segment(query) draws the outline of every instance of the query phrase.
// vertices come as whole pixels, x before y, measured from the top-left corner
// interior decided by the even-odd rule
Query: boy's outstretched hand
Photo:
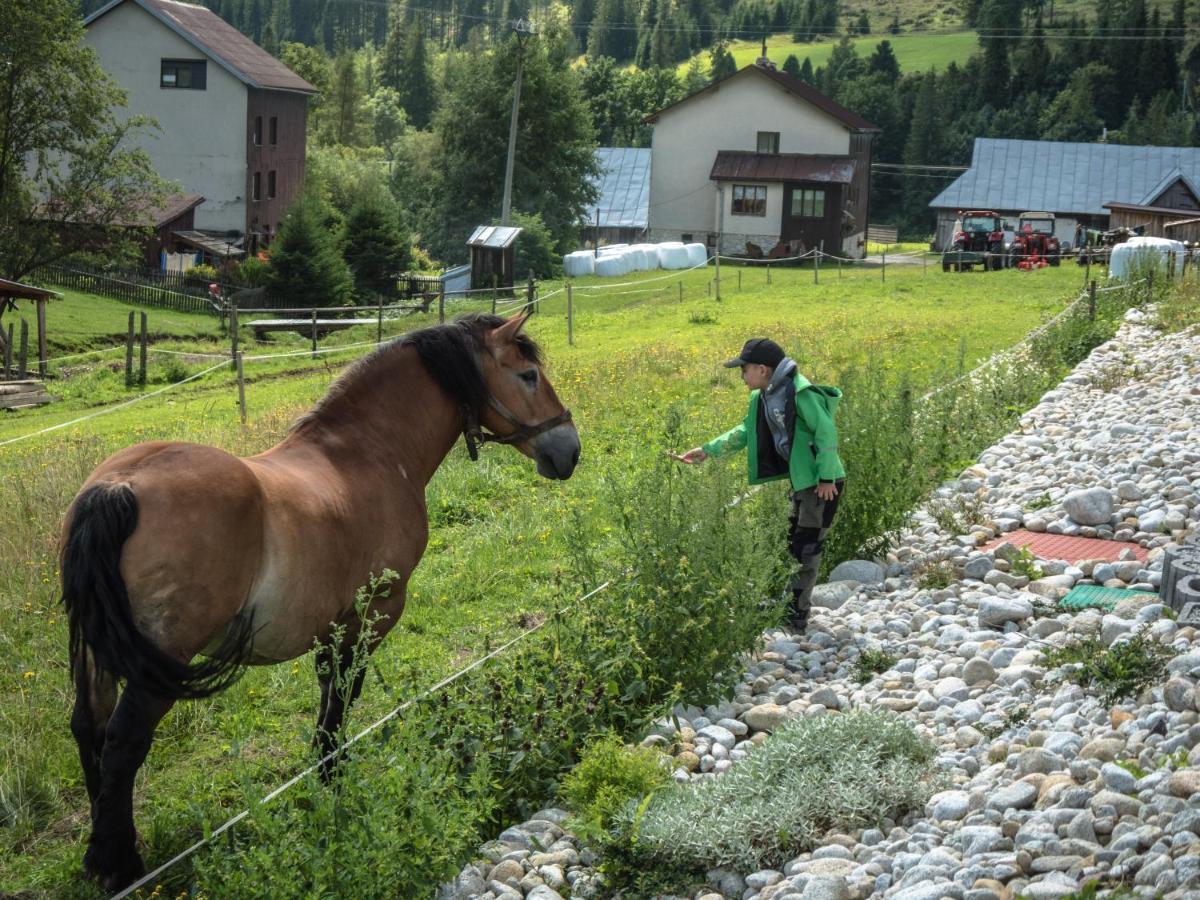
[[[667,454],[672,458],[680,462],[691,465],[695,465],[703,462],[708,456],[702,448],[697,447],[687,451],[683,454],[676,454],[667,450]]]

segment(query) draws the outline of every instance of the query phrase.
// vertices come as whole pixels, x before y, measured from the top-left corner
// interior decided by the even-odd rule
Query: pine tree
[[[799,78],[810,85],[815,85],[816,78],[810,57],[806,56],[801,66],[799,74]]]
[[[904,163],[911,165],[922,165],[935,164],[942,161],[942,137],[945,124],[942,117],[942,104],[939,96],[937,75],[931,71],[922,76],[913,107],[908,140],[904,149]],[[904,213],[906,222],[915,232],[927,229],[930,216],[928,204],[933,195],[929,185],[930,179],[909,178],[904,181]]]
[[[868,13],[864,8],[858,17],[856,29],[860,35],[866,35],[870,33],[870,21]]]
[[[901,70],[890,41],[882,39],[868,60],[868,71],[872,74],[881,75],[888,84],[895,84],[900,77]]]
[[[351,297],[352,282],[349,271],[330,231],[323,226],[329,212],[316,195],[305,195],[293,204],[283,222],[271,248],[267,288],[272,296],[286,299],[288,303],[303,307],[327,307],[347,305]]]
[[[710,79],[715,82],[731,75],[737,71],[736,60],[723,42],[716,43],[710,53],[710,65],[709,69]]]
[[[409,267],[411,260],[410,240],[400,227],[395,203],[385,189],[365,194],[351,210],[346,220],[343,238],[343,256],[353,278],[356,298],[360,304],[370,302],[380,295],[389,297],[395,293],[397,275]]]
[[[335,58],[330,100],[331,122],[332,131],[327,137],[336,143],[346,146],[361,146],[365,141],[366,134],[365,95],[355,53],[344,47]]]
[[[781,70],[794,77],[799,77],[801,68],[800,63],[795,54],[789,54],[785,60]]]
[[[409,26],[404,52],[403,82],[398,89],[409,122],[415,127],[423,129],[429,125],[436,107],[436,94],[427,54],[426,42],[423,28],[415,22]]]

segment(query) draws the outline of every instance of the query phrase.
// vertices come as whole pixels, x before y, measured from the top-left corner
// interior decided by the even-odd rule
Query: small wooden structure
[[[344,329],[359,325],[375,325],[377,320],[373,318],[333,319],[329,318],[317,318],[303,319],[299,318],[281,319],[254,320],[244,324],[252,329],[257,340],[262,340],[266,334],[275,331],[293,331],[313,337],[314,328],[318,337],[327,333]]]
[[[40,382],[30,380],[0,381],[0,409],[15,410],[48,404],[54,400],[46,391],[44,385]]]
[[[9,280],[0,278],[0,358],[0,378],[7,379],[13,378],[16,371],[13,365],[14,353],[23,363],[27,349],[27,326],[23,320],[19,346],[11,322],[5,330],[3,323],[3,314],[7,311],[17,309],[17,300],[28,300],[34,303],[36,316],[38,365],[40,377],[46,377],[47,347],[46,304],[50,299],[61,296],[56,292]],[[24,379],[23,366],[17,377]]]
[[[514,260],[515,242],[522,229],[514,226],[478,226],[467,241],[471,260],[471,288],[512,288],[514,281]]]

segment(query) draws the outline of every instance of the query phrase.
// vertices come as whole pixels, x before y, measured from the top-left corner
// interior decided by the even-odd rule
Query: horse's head
[[[545,375],[538,346],[521,331],[529,315],[518,314],[485,332],[480,362],[481,372],[491,399],[479,410],[480,423],[490,429],[495,436],[485,438],[511,444],[522,453],[536,461],[539,474],[552,479],[568,479],[571,475],[580,457],[580,439],[569,412],[560,402],[552,385]]]

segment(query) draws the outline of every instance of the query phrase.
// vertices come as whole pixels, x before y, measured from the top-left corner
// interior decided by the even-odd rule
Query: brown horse
[[[366,641],[372,649],[401,616],[408,579],[428,543],[425,487],[460,435],[465,435],[473,459],[482,441],[507,442],[535,461],[541,476],[570,478],[580,455],[580,437],[543,372],[538,346],[521,331],[526,318],[473,315],[390,342],[351,367],[273,449],[243,460],[213,447],[165,441],[135,445],[113,455],[93,472],[69,508],[63,530],[61,568],[76,699],[71,725],[78,746],[91,806],[92,830],[84,863],[109,889],[123,886],[143,872],[132,815],[133,778],[148,753],[156,726],[177,699],[209,696],[229,685],[247,664],[273,664],[299,656],[341,633],[340,647],[317,653],[321,697],[316,744],[322,757],[332,750],[347,707],[361,689],[361,673],[344,696],[330,686],[335,671],[344,671],[362,619],[376,623]],[[363,618],[354,607],[356,590],[387,568],[399,573],[387,597],[375,597]]]

